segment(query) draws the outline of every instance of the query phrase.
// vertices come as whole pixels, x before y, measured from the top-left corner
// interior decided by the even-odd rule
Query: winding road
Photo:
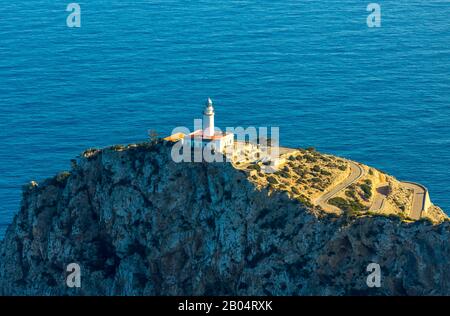
[[[325,210],[330,209],[334,211],[339,211],[339,209],[332,205],[328,204],[328,201],[338,193],[348,187],[352,184],[356,182],[362,177],[364,176],[365,172],[363,168],[357,163],[352,161],[347,160],[350,166],[351,170],[350,175],[344,180],[330,190],[319,197],[313,203],[320,206]]]
[[[424,212],[426,203],[427,193],[426,189],[422,186],[418,184],[409,182],[401,182],[402,186],[406,188],[413,191],[413,198],[412,205],[410,205],[409,216],[412,219],[417,220],[422,217],[422,212]],[[374,201],[370,209],[372,211],[382,211],[384,207],[386,198],[388,193],[387,184],[381,184],[377,189],[377,193],[374,199]]]
[[[409,217],[416,220],[421,218],[423,210],[424,211],[425,210],[426,196],[427,193],[425,188],[417,184],[409,182],[402,182],[402,185],[407,188],[413,191],[413,199]]]
[[[349,176],[330,190],[314,200],[313,204],[320,206],[325,210],[330,210],[334,212],[339,212],[340,209],[332,205],[328,204],[328,201],[335,196],[341,191],[344,190],[354,183],[355,183],[365,175],[365,169],[357,162],[346,160],[349,164],[351,169]],[[410,182],[401,182],[403,186],[413,191],[413,199],[409,215],[410,218],[416,220],[420,219],[426,208],[427,190],[422,185]],[[380,211],[384,208],[389,189],[389,183],[383,183],[377,187],[375,197],[369,210],[374,211]],[[283,155],[295,151],[293,148],[279,147],[280,155]]]

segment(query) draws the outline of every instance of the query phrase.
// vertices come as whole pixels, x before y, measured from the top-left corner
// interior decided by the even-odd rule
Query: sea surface
[[[199,118],[207,96],[214,100],[217,126],[280,126],[281,144],[287,146],[314,146],[320,151],[350,158],[378,168],[401,179],[420,182],[429,188],[432,201],[450,213],[450,1],[410,0],[381,1],[381,28],[369,28],[366,23],[368,1],[333,0],[321,1],[288,0],[220,1],[215,0],[181,1],[166,0],[130,1],[117,0],[81,2],[81,28],[68,28],[66,22],[68,1],[50,0],[24,1],[2,1],[0,10],[0,238],[20,206],[21,186],[31,180],[40,181],[70,167],[70,160],[88,148],[145,141],[149,128],[167,136],[176,125],[192,128],[194,118]]]

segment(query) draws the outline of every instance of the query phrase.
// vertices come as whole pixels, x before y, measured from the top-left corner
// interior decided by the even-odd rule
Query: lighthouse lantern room
[[[215,124],[214,119],[215,113],[212,100],[208,98],[203,112],[202,129],[194,131],[194,132],[184,136],[183,140],[185,144],[194,148],[202,148],[208,146],[213,150],[223,152],[225,148],[229,146],[233,146],[234,140],[234,133],[228,133],[215,130]]]

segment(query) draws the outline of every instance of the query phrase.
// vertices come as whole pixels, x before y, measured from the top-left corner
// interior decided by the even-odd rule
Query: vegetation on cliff
[[[318,155],[310,151],[301,153],[303,159],[289,158],[288,169],[272,176],[274,184],[258,187],[249,174],[258,170],[239,170],[229,163],[175,163],[170,159],[171,143],[155,142],[88,151],[72,164],[72,169],[41,183],[31,183],[24,188],[22,205],[0,246],[0,294],[41,295],[277,295],[342,295],[357,294],[380,295],[417,295],[450,294],[450,250],[449,246],[450,226],[448,222],[437,225],[422,221],[408,223],[397,218],[336,216],[311,207],[300,198],[301,189],[293,187],[291,193],[279,188],[286,178],[282,173],[294,174],[308,173],[308,182],[321,173],[325,178],[336,169],[320,167]],[[382,271],[382,287],[370,289],[366,283],[368,263],[379,263]],[[71,263],[78,263],[81,269],[81,288],[69,288],[66,284],[66,267]],[[328,161],[345,173],[344,162]]]

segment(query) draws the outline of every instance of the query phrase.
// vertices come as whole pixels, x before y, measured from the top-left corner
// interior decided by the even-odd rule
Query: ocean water
[[[186,1],[163,0],[129,1],[114,0],[81,2],[81,28],[67,28],[66,23],[68,1],[2,1],[0,8],[0,237],[20,207],[21,186],[31,180],[40,180],[70,168],[70,160],[87,148],[138,142],[146,139],[148,129],[155,129],[165,136],[176,126],[192,126],[194,117],[199,119],[206,96],[215,101],[217,126],[280,126],[281,144],[288,146],[314,146],[321,151],[347,157],[376,167],[404,180],[416,181],[428,186],[433,202],[450,212],[450,24],[450,1],[412,0],[381,1],[381,28],[368,28],[366,22],[368,1],[350,0],[305,1],[299,0],[218,1],[212,0]]]

